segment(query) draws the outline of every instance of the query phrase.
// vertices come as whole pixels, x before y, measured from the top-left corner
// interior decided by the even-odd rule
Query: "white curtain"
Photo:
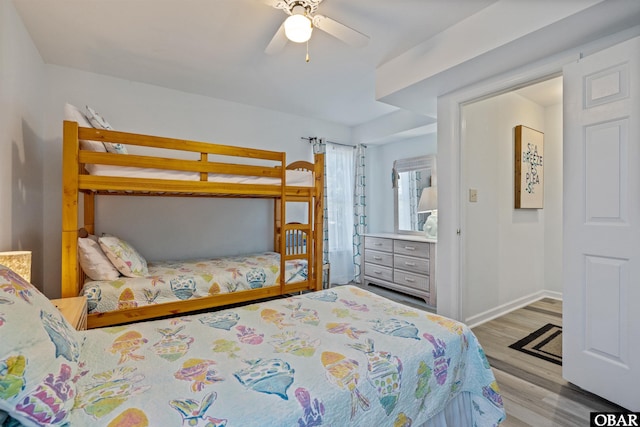
[[[354,148],[350,146],[344,146],[327,143],[325,160],[326,164],[327,201],[328,237],[328,248],[331,273],[331,282],[337,284],[345,284],[353,280],[355,275],[354,268],[354,249],[353,244],[354,222],[354,193],[355,167]]]
[[[323,266],[329,265],[329,246],[328,223],[327,194],[328,196],[327,185],[327,173],[326,150],[326,144],[322,138],[312,137],[310,141],[313,145],[313,150],[314,154],[325,153],[324,172],[323,207],[324,205],[322,235],[323,243],[322,262]],[[329,274],[327,274],[327,270],[323,268],[322,281],[322,285],[323,289],[327,289],[331,286]]]

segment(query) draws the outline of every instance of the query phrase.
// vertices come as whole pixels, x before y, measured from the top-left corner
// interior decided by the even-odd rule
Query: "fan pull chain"
[[[307,63],[310,61],[309,52],[309,42],[307,39],[306,46],[306,59],[305,59]]]

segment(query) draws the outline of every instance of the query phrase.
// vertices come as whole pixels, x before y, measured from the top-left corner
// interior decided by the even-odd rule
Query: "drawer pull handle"
[[[412,262],[406,262],[405,260],[405,265],[410,266],[416,266],[416,263]]]
[[[381,271],[377,270],[373,272],[374,274],[381,275],[382,273]]]
[[[405,246],[404,249],[411,251],[417,250],[416,249],[416,248],[412,246]]]
[[[373,244],[376,246],[382,246],[382,243],[376,242]]]
[[[411,283],[415,282],[415,280],[411,278],[405,277],[405,279],[406,281]]]
[[[376,260],[382,260],[382,257],[378,256],[377,256],[372,257]]]

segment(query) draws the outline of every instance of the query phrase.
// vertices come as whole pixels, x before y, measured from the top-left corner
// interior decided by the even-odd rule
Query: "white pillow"
[[[89,106],[86,106],[87,112],[87,117],[94,128],[99,129],[113,130],[113,128],[105,119]],[[123,144],[119,143],[113,143],[105,142],[104,146],[108,152],[112,153],[121,154],[128,154],[126,148]]]
[[[116,268],[125,276],[130,277],[143,277],[148,276],[148,268],[146,259],[129,243],[117,237],[107,235],[99,238],[98,240],[103,251]]]
[[[78,250],[79,262],[86,275],[93,280],[115,280],[120,277],[120,273],[105,254],[99,244],[97,236],[91,235],[85,238],[78,238]]]
[[[69,121],[73,121],[77,122],[80,127],[86,127],[91,128],[92,126],[82,112],[76,107],[68,103],[66,103],[64,107],[64,116],[65,120]],[[80,140],[80,148],[84,150],[92,151],[97,152],[105,152],[107,151],[103,143],[99,141],[84,140]]]

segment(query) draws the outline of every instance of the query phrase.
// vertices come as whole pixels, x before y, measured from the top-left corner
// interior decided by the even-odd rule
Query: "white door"
[[[563,262],[564,266],[563,313],[563,375],[566,380],[633,411],[640,411],[640,107],[640,38],[635,38],[584,58],[564,68],[564,208]]]

